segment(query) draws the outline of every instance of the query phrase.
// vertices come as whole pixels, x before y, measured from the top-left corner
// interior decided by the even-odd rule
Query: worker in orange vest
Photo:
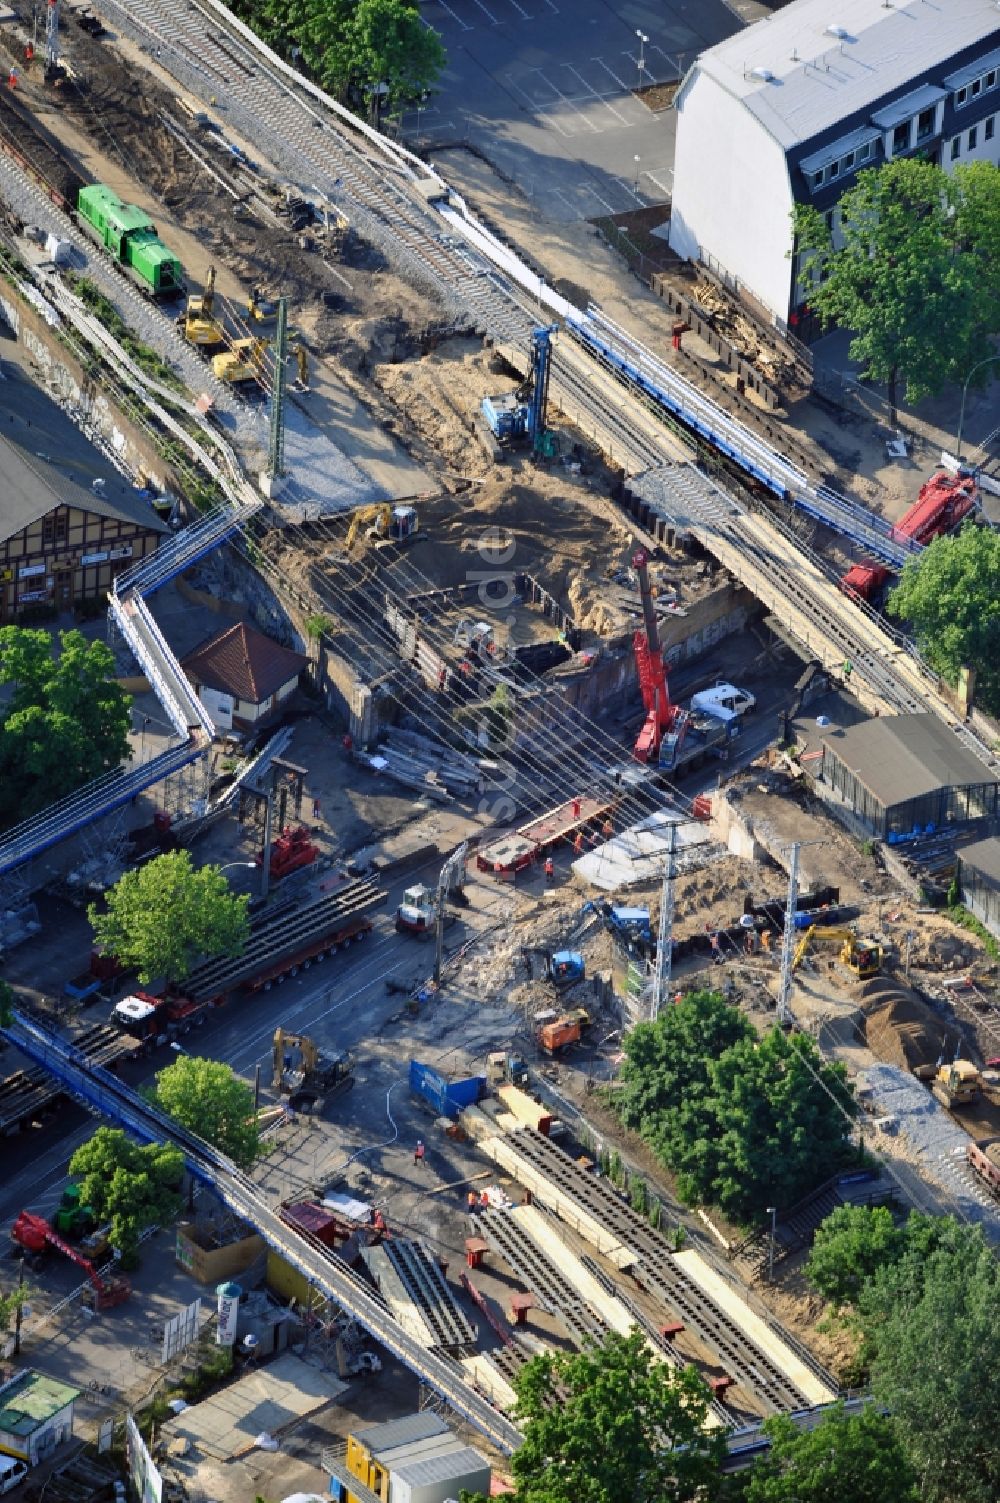
[[[422,1167],[425,1154],[425,1148],[422,1141],[418,1141],[415,1147],[414,1154],[414,1164]]]
[[[605,820],[602,833],[605,840],[610,840],[613,836],[613,824],[610,818]]]
[[[549,856],[545,858],[544,869],[545,878],[547,884],[551,884],[554,879],[554,862],[552,857]]]
[[[572,801],[572,812],[575,819],[579,819],[581,812],[581,800],[575,797]]]
[[[583,844],[584,844],[582,832],[578,832],[574,840],[573,845],[575,855],[580,856],[583,852]]]

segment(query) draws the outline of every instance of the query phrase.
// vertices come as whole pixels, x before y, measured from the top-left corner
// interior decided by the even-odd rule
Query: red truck
[[[182,1036],[206,1021],[209,1003],[197,1003],[186,997],[180,996],[157,997],[149,993],[138,991],[120,1000],[113,1010],[112,1021],[120,1030],[144,1042],[151,1048]]]

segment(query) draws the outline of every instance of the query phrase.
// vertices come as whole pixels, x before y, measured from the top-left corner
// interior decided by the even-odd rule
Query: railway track
[[[19,1130],[23,1124],[36,1120],[49,1113],[64,1093],[43,1068],[36,1067],[15,1071],[0,1082],[0,1136],[7,1136]],[[138,1043],[107,1024],[91,1024],[74,1035],[73,1044],[91,1064],[112,1070],[124,1060],[134,1058],[138,1051]]]
[[[662,1236],[626,1202],[620,1198],[606,1180],[589,1175],[553,1142],[530,1129],[522,1128],[510,1138],[517,1153],[522,1156],[554,1186],[570,1197],[636,1256],[631,1275],[666,1310],[692,1331],[708,1348],[717,1352],[726,1373],[774,1410],[802,1408],[803,1395],[762,1348],[755,1343],[683,1272]],[[796,1347],[796,1353],[819,1379],[835,1392],[836,1386],[815,1360]],[[791,1344],[783,1331],[775,1336],[787,1345]]]

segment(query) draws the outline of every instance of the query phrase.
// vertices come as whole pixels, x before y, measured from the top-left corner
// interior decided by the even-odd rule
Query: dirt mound
[[[942,1058],[953,1058],[962,1041],[958,1030],[945,1023],[917,993],[903,983],[888,977],[876,977],[862,985],[860,1003],[868,1046],[879,1059],[910,1071],[933,1066]]]

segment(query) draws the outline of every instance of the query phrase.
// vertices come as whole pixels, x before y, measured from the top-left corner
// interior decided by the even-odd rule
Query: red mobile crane
[[[922,486],[916,501],[892,530],[893,539],[911,539],[923,545],[954,530],[975,507],[977,499],[977,489],[974,476],[960,470],[956,475],[937,473]],[[866,562],[853,565],[840,581],[840,587],[848,594],[870,600],[890,576],[891,571],[884,565]]]
[[[95,1309],[100,1312],[125,1302],[131,1295],[131,1285],[127,1279],[119,1277],[102,1279],[92,1262],[81,1252],[63,1239],[44,1218],[28,1211],[21,1211],[12,1228],[11,1235],[15,1244],[29,1253],[37,1255],[43,1253],[47,1246],[51,1246],[82,1268],[93,1287]]]
[[[630,561],[637,574],[644,620],[644,629],[635,631],[633,642],[641,694],[646,713],[646,719],[635,744],[633,756],[641,763],[653,762],[668,767],[673,765],[687,726],[688,714],[670,701],[662,649],[659,642],[657,621],[648,574],[648,556],[644,549],[638,549]]]

